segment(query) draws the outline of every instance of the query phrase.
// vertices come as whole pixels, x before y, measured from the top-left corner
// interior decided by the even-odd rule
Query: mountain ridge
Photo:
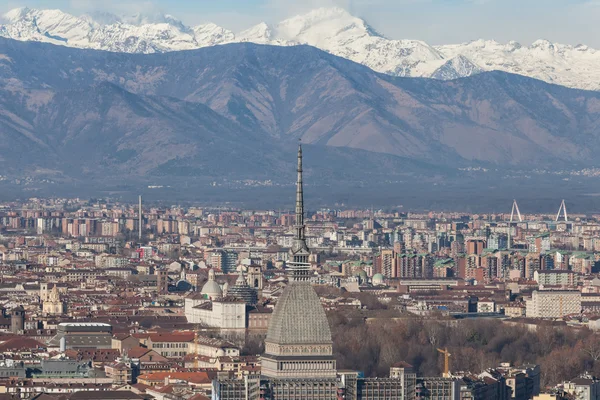
[[[280,47],[247,43],[216,46],[191,51],[148,54],[110,53],[4,39],[0,39],[0,120],[5,146],[30,140],[46,143],[43,132],[88,132],[92,141],[111,132],[137,132],[149,145],[148,155],[163,146],[164,139],[185,145],[165,158],[155,154],[145,161],[138,155],[130,154],[123,168],[143,174],[159,167],[155,158],[162,163],[179,159],[178,166],[194,156],[186,151],[199,145],[185,133],[198,130],[197,140],[217,143],[219,149],[238,148],[238,154],[244,153],[243,147],[276,165],[282,161],[272,157],[280,146],[292,146],[299,140],[315,146],[368,151],[380,157],[386,155],[437,166],[443,170],[479,165],[505,167],[548,168],[597,166],[595,151],[600,150],[600,93],[566,88],[525,77],[501,72],[489,72],[451,81],[398,77],[377,73],[364,66],[308,46]],[[99,94],[105,87],[113,96],[126,90],[135,101],[123,103],[118,96],[109,102],[103,102]],[[104,155],[131,149],[132,145],[122,146],[120,137],[113,137]],[[63,117],[55,121],[42,119],[61,110]],[[206,117],[190,120],[191,109]],[[98,119],[99,110],[107,108],[113,112]],[[62,92],[82,99],[74,104]],[[92,100],[84,94],[89,90],[99,95]],[[149,129],[146,137],[138,130],[143,126]],[[158,128],[165,131],[165,139],[159,135]],[[111,121],[105,127],[99,120]],[[127,114],[120,113],[119,103]]]
[[[432,46],[422,41],[389,39],[380,34],[365,21],[340,8],[320,8],[303,15],[292,17],[272,26],[261,23],[238,34],[211,23],[189,27],[170,15],[140,15],[124,18],[109,15],[76,17],[57,10],[40,10],[23,8],[10,11],[5,17],[9,23],[0,26],[0,36],[25,41],[38,41],[73,47],[129,53],[155,53],[193,49],[237,42],[247,42],[286,46],[305,44],[317,47],[330,53],[362,64],[376,71],[394,76],[429,77],[446,80],[469,76],[483,71],[496,70],[519,74],[570,87],[589,90],[600,90],[600,51],[582,45],[570,46],[539,40],[527,47],[513,41],[504,44],[491,40],[476,40],[461,44]]]

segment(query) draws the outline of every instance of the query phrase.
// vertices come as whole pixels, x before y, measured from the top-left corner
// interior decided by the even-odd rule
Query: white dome
[[[209,299],[213,299],[221,297],[223,293],[221,287],[215,280],[215,275],[214,270],[210,269],[208,276],[208,280],[203,287],[200,294],[206,295]]]

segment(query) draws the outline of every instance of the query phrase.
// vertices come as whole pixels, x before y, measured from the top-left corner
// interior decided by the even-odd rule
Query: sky
[[[299,14],[318,7],[339,6],[364,19],[379,32],[392,39],[419,39],[435,45],[464,42],[479,39],[493,39],[503,42],[515,40],[523,44],[529,44],[539,38],[566,44],[585,44],[600,49],[600,0],[0,0],[0,12],[4,13],[12,8],[26,6],[33,8],[56,8],[78,15],[91,11],[106,11],[121,15],[134,14],[138,12],[159,12],[171,14],[189,25],[212,22],[237,32],[261,22],[275,23],[287,17]]]

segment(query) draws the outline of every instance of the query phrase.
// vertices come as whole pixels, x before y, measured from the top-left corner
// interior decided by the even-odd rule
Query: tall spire
[[[303,187],[302,152],[302,147],[300,143],[298,150],[298,157],[296,192],[296,208],[295,235],[294,241],[290,253],[289,271],[288,276],[291,281],[308,281],[310,278],[310,265],[309,260],[310,252],[306,243],[304,217]]]
[[[296,195],[296,220],[295,224],[296,232],[296,240],[305,240],[304,231],[304,215],[303,192],[303,183],[302,156],[302,147],[300,143],[298,149],[297,172]]]

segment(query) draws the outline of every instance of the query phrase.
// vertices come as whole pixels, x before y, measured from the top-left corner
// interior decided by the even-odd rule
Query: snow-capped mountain
[[[105,13],[88,14],[78,17],[56,10],[41,10],[22,8],[10,11],[4,17],[6,23],[0,26],[0,36],[27,41],[40,41],[73,47],[132,53],[148,53],[187,50],[235,42],[248,42],[276,45],[307,44],[367,66],[376,71],[396,76],[427,77],[446,80],[469,76],[488,70],[499,70],[519,74],[570,87],[600,91],[600,52],[583,45],[575,46],[556,44],[541,40],[527,47],[515,42],[503,44],[493,41],[479,40],[463,44],[432,46],[420,40],[397,40],[389,39],[378,33],[363,20],[353,16],[341,8],[320,8],[303,15],[293,17],[273,26],[261,23],[238,34],[211,23],[188,28],[173,16],[156,14],[121,17]]]
[[[440,46],[436,48],[447,57],[463,56],[484,70],[499,70],[527,76],[549,82],[571,87],[592,90],[600,90],[600,51],[581,45],[574,46],[552,43],[546,40],[539,40],[528,46],[524,46],[514,41],[504,44],[491,40],[478,40],[463,44]]]
[[[193,29],[187,27],[174,17],[167,15],[137,15],[122,18],[109,14],[88,14],[78,17],[56,10],[40,10],[25,8],[9,11],[3,18],[8,22],[0,27],[0,36],[21,40],[46,42],[73,47],[132,53],[151,53],[194,49],[231,40],[234,36],[228,31],[213,24],[199,26]]]

